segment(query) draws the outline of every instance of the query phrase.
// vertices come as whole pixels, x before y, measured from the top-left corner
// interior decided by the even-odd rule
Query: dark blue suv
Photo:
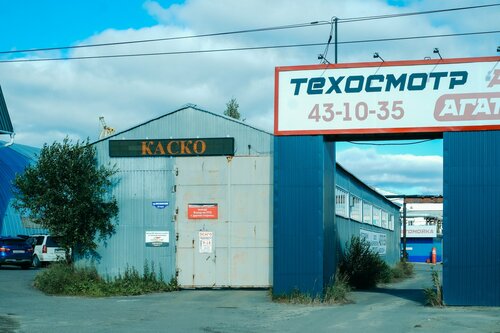
[[[32,265],[33,251],[33,247],[22,238],[18,237],[5,237],[1,236],[0,239],[0,265],[15,265],[20,266],[24,269],[28,269]]]

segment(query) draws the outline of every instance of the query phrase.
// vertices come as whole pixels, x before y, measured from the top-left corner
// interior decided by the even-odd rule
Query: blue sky
[[[104,116],[108,124],[118,130],[123,130],[189,103],[196,104],[210,111],[222,113],[228,100],[233,97],[238,100],[241,112],[249,124],[273,131],[274,66],[317,64],[317,54],[322,53],[323,47],[233,53],[95,60],[5,64],[0,63],[0,81],[17,135],[17,142],[37,146],[68,136],[73,139],[96,139],[99,133],[99,116]],[[319,0],[303,1],[275,0],[194,0],[186,1],[98,0],[48,1],[0,0],[0,51],[191,35],[326,20],[334,16],[342,18],[419,11],[493,3],[492,1],[446,0],[385,1],[381,0]],[[442,140],[436,140],[416,145],[400,146],[363,146],[338,143],[338,160],[370,185],[380,187],[393,192],[432,193],[442,192]],[[418,16],[372,22],[361,22],[338,26],[340,41],[428,34],[443,34],[498,29],[499,6],[489,9]],[[0,55],[0,60],[44,57],[81,56],[121,53],[162,52],[176,50],[190,50],[295,43],[325,42],[328,38],[329,26],[311,28],[137,45],[24,54]],[[375,51],[390,60],[422,59],[431,55],[434,47],[439,47],[443,57],[465,57],[494,55],[498,41],[498,34],[483,36],[419,40],[403,42],[339,45],[339,62],[374,61],[372,56]]]

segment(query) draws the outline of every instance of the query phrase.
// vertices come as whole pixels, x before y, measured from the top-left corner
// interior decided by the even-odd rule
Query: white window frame
[[[337,186],[336,188],[335,197],[335,214],[346,218],[349,218],[349,192]]]
[[[389,228],[388,222],[389,224],[388,212],[384,210],[382,210],[381,215],[381,227],[386,229],[390,229]]]
[[[379,227],[381,226],[381,209],[375,206],[373,206],[372,211],[372,224]],[[376,219],[376,216],[378,216],[378,219]]]
[[[391,214],[389,216],[389,229],[392,231],[394,231],[394,216],[395,215]]]
[[[373,224],[373,206],[371,203],[363,201],[362,211],[363,217],[363,223],[370,224],[370,225]]]
[[[355,196],[351,194],[349,202],[350,206],[350,218],[355,221],[362,222],[362,206],[363,202],[360,197]]]

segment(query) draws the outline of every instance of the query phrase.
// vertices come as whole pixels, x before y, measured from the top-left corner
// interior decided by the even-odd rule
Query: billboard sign
[[[109,140],[109,157],[185,157],[208,156],[234,156],[234,138],[226,138],[201,138],[179,139],[153,139],[131,140]]]
[[[419,133],[452,131],[500,129],[500,57],[409,61],[282,67],[277,67],[275,73],[275,123],[274,134],[279,135],[356,134],[401,133]]]

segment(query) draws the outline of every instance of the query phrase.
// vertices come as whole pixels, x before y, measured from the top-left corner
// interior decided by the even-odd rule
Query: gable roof
[[[162,115],[139,124],[122,131],[116,133],[110,136],[97,140],[92,143],[93,144],[103,141],[108,140],[111,138],[116,137],[137,128],[147,124],[182,111],[189,109],[195,110],[204,113],[208,114],[228,120],[253,129],[269,135],[273,135],[274,134],[264,130],[248,124],[245,122],[237,120],[233,118],[206,110],[201,108],[194,104],[185,104],[185,105],[175,110]]]
[[[8,111],[1,87],[0,85],[0,134],[11,134],[14,132],[10,117]]]

